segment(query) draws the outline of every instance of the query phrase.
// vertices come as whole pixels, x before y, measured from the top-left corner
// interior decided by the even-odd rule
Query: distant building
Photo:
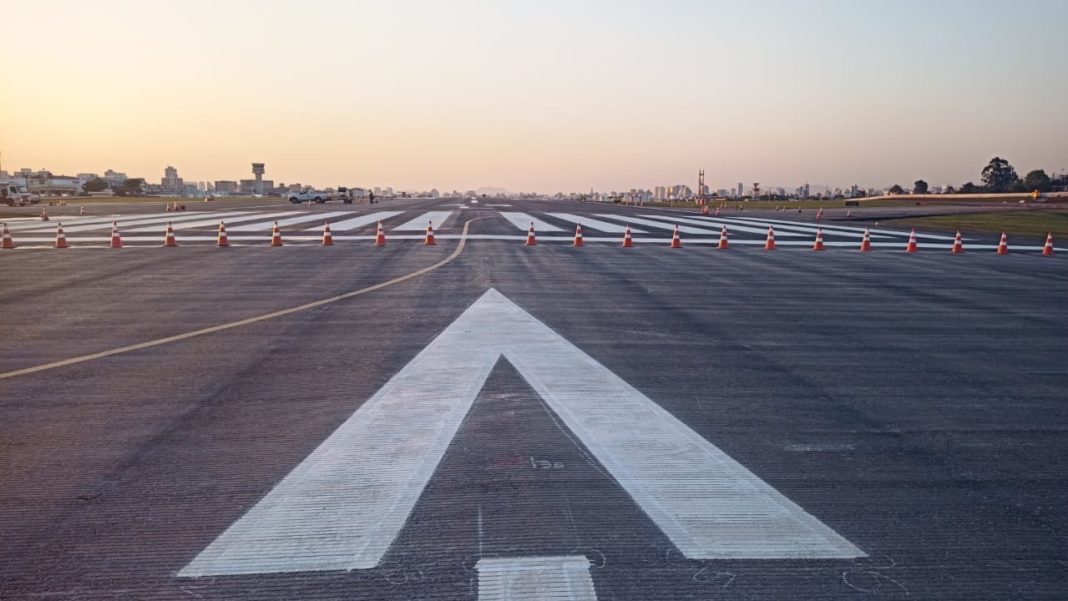
[[[244,179],[239,181],[239,192],[243,195],[263,195],[265,190],[269,192],[273,190],[273,180],[253,179]]]
[[[161,180],[161,193],[166,195],[168,194],[179,195],[183,194],[184,190],[183,179],[178,176],[177,169],[172,166],[166,166],[164,176]]]
[[[119,187],[123,185],[128,178],[126,174],[109,169],[105,171],[104,178],[112,188]]]
[[[236,194],[239,190],[239,186],[236,181],[228,180],[216,180],[214,183],[215,192],[219,194]]]
[[[744,196],[744,189],[743,185],[740,181],[737,186],[737,192],[735,196],[740,197]]]

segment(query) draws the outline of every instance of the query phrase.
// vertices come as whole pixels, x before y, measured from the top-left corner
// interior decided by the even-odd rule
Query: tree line
[[[971,194],[984,192],[993,193],[1027,193],[1036,191],[1040,193],[1049,192],[1053,186],[1053,179],[1043,169],[1036,169],[1029,172],[1021,179],[1014,168],[1007,160],[999,157],[994,157],[981,171],[981,186],[971,182],[964,183],[958,190],[949,185],[943,192],[948,194],[957,193]],[[921,179],[913,183],[912,194],[928,194],[929,186],[927,182]],[[887,191],[891,194],[905,194],[906,190],[900,185],[896,184]]]

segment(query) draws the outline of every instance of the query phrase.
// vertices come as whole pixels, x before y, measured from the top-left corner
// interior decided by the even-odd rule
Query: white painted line
[[[30,221],[14,224],[9,223],[9,226],[12,231],[42,231],[55,228],[56,223],[63,223],[65,228],[68,225],[81,225],[93,223],[106,223],[110,226],[110,222],[122,216],[118,215],[89,217],[87,216],[66,216],[52,215],[49,221],[42,221],[37,217]]]
[[[432,211],[421,215],[392,229],[391,231],[418,231],[425,232],[428,223],[432,223],[435,231],[442,229],[449,218],[454,213],[451,211]]]
[[[622,233],[626,230],[625,226],[615,224],[579,215],[567,213],[547,213],[547,214],[559,219],[581,225],[585,229],[590,229],[610,233]],[[632,228],[632,233],[647,233],[643,230]]]
[[[356,229],[388,219],[402,213],[401,211],[381,211],[363,215],[357,216],[353,218],[331,223],[331,231],[344,231]]]
[[[500,211],[499,214],[518,229],[524,232],[528,231],[530,225],[533,222],[536,232],[561,232],[565,230],[546,222],[535,218],[526,213],[520,212],[510,212]]]
[[[836,236],[860,240],[864,234],[863,230],[857,231],[842,231],[830,230],[819,224],[809,224],[801,222],[778,223],[774,224],[764,223],[754,220],[735,218],[714,218],[702,216],[695,216],[694,219],[726,225],[729,230],[744,231],[741,229],[747,225],[763,226],[757,231],[766,233],[768,225],[772,225],[775,229],[776,235],[800,235],[813,238],[818,230],[823,229],[826,236]],[[893,238],[886,235],[870,234],[871,240]]]
[[[405,523],[496,362],[503,355],[681,551],[689,558],[853,558],[865,554],[743,467],[662,408],[495,290],[491,288],[406,365],[251,509],[228,528],[178,574],[185,577],[214,575],[361,569],[377,566]]]
[[[834,230],[854,232],[863,232],[865,228],[825,224],[819,224],[825,230],[825,234]],[[798,222],[787,221],[783,220],[751,217],[753,218],[745,218],[745,221],[774,224],[798,224]],[[869,228],[869,232],[873,234],[882,234],[907,237],[909,232],[905,231]],[[933,234],[927,234],[916,232],[917,238],[923,238],[935,240],[947,240],[952,241],[954,236],[949,236]]]
[[[681,218],[663,215],[653,214],[646,214],[643,216],[673,223],[678,222],[717,228],[716,232],[725,225],[728,229],[728,234],[741,232],[766,236],[768,227],[760,228],[749,227],[716,219],[696,216]],[[776,236],[784,237],[801,236],[795,232],[785,232],[781,233],[776,229]]]
[[[688,225],[681,225],[689,220],[685,218],[665,219],[665,222],[648,219],[626,216],[610,214],[599,214],[600,217],[622,221],[629,223],[634,223],[652,228],[671,231],[678,223],[680,233],[695,234],[709,236],[717,235],[717,241],[720,232],[720,228],[710,229],[716,227],[709,223],[705,228],[699,228]],[[687,241],[683,239],[683,244]]]
[[[204,213],[193,214],[183,213],[176,214],[163,214],[120,216],[102,217],[79,223],[73,223],[63,219],[54,218],[48,223],[31,231],[37,232],[54,231],[57,223],[63,223],[65,233],[70,232],[72,233],[97,230],[110,230],[113,221],[117,223],[121,230],[128,226],[132,226],[153,223],[163,224],[168,221],[181,222],[204,217]],[[242,212],[246,214],[250,212]]]
[[[478,601],[596,601],[597,597],[589,569],[590,563],[585,556],[546,556],[542,557],[481,558],[475,566],[478,573]]]
[[[255,212],[243,214],[234,213],[222,214],[214,214],[209,218],[193,221],[178,222],[173,224],[174,230],[181,230],[205,227],[216,227],[221,220],[226,224],[228,231],[232,223],[236,223],[276,218],[299,213],[299,211],[285,211],[272,213],[259,213]],[[158,226],[143,227],[126,230],[132,233],[150,232],[159,230]],[[123,230],[120,223],[120,234]]]
[[[323,223],[334,217],[352,214],[348,211],[338,211],[334,212],[312,213],[290,218],[280,220],[277,222],[280,228],[315,221],[320,222],[317,227],[321,228]],[[227,226],[227,232],[258,231],[271,231],[274,225],[275,221],[265,221],[265,222],[232,227]]]

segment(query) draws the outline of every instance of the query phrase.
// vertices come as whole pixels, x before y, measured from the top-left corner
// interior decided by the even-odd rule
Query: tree
[[[1030,171],[1023,180],[1026,191],[1049,192],[1052,188],[1052,182],[1050,177],[1046,174],[1044,170],[1039,169]]]
[[[991,192],[1003,192],[1011,190],[1014,184],[1018,182],[1019,178],[1014,169],[1008,161],[999,157],[994,157],[989,163],[981,172],[982,179],[987,190]]]
[[[913,191],[914,194],[927,194],[929,189],[928,183],[921,179],[914,182],[914,186]]]
[[[967,194],[973,194],[979,191],[978,187],[972,182],[968,182],[963,184],[960,189],[960,193]]]
[[[898,185],[899,184],[895,184],[887,191],[891,195],[898,195],[906,193],[902,186]]]
[[[948,185],[944,190],[945,195],[946,194],[952,194],[956,193],[956,189],[952,185]]]
[[[82,187],[85,192],[99,192],[108,189],[109,185],[106,181],[100,178],[95,178],[86,182]]]
[[[121,188],[118,193],[121,195],[125,195],[136,196],[142,194],[142,188],[144,184],[144,178],[131,178],[124,181]]]

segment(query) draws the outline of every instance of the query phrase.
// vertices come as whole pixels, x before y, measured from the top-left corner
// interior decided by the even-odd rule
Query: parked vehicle
[[[12,207],[17,206],[24,206],[38,203],[39,199],[30,194],[25,185],[9,181],[0,181],[0,201]]]
[[[295,193],[292,192],[288,194],[288,201],[294,204],[299,204],[305,202],[313,202],[321,204],[331,199],[325,194],[308,188]]]

